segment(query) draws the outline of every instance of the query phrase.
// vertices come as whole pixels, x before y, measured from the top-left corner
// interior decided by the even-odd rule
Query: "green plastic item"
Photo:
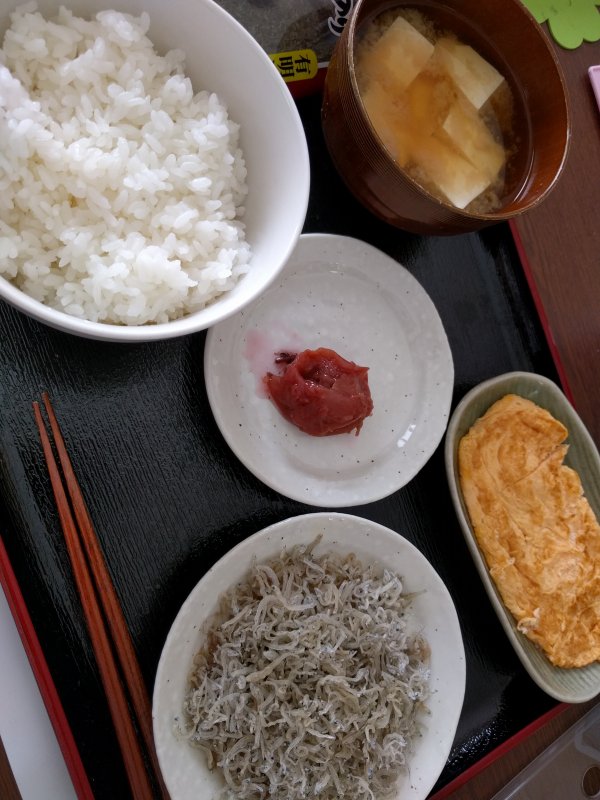
[[[547,22],[550,33],[559,45],[567,49],[574,49],[578,47],[584,42],[594,42],[600,40],[600,1],[592,0],[521,0],[540,24]]]

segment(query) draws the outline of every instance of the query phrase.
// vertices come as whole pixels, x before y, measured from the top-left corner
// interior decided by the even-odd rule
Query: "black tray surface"
[[[261,528],[288,517],[319,510],[282,497],[252,476],[228,449],[211,415],[203,379],[204,333],[158,343],[123,345],[90,341],[54,331],[0,303],[0,530],[97,798],[128,798],[129,790],[73,581],[30,405],[44,389],[50,393],[111,571],[150,691],[165,637],[181,604],[205,571],[231,547]],[[508,226],[497,225],[482,232],[446,238],[413,236],[380,223],[354,200],[335,173],[321,136],[319,95],[298,102],[308,139],[312,166],[312,186],[305,232],[329,232],[362,238],[397,259],[420,281],[438,308],[450,342],[455,366],[454,406],[472,386],[492,376],[514,370],[530,370],[558,380]],[[489,603],[458,526],[447,487],[442,444],[420,473],[405,487],[383,501],[346,510],[393,528],[415,544],[429,559],[449,588],[460,618],[467,655],[466,697],[452,752],[437,785],[442,786],[556,703],[533,684],[515,655]]]

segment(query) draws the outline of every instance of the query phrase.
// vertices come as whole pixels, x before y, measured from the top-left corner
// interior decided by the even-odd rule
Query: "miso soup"
[[[355,68],[358,87],[364,107],[376,132],[394,159],[410,177],[435,196],[471,213],[488,213],[500,207],[510,190],[507,178],[518,145],[514,133],[515,100],[506,77],[469,45],[416,9],[393,9],[365,24],[356,46]]]

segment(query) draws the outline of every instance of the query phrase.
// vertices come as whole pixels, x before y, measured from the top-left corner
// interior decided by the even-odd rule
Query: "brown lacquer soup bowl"
[[[519,0],[457,0],[450,2],[415,0],[391,3],[387,0],[359,0],[334,50],[326,79],[322,112],[324,134],[334,165],[352,193],[372,213],[394,226],[421,234],[453,234],[479,229],[526,212],[540,204],[555,186],[565,165],[570,137],[570,121],[565,84],[558,61],[544,31]],[[405,158],[393,150],[395,141],[404,140],[412,123],[414,144],[419,149],[423,170],[445,168],[437,152],[423,150],[431,133],[427,121],[405,119],[401,114],[394,118],[396,98],[383,77],[374,114],[364,87],[363,46],[376,24],[399,15],[415,15],[424,19],[439,36],[455,38],[460,49],[474,51],[502,78],[510,97],[510,117],[504,139],[506,158],[502,171],[502,185],[490,209],[476,200],[461,207],[410,170]],[[460,151],[459,163],[464,163],[466,141],[475,153],[475,163],[481,155],[481,144],[471,130],[452,127],[452,116],[445,107],[436,138],[447,139],[439,146]],[[400,52],[400,82],[405,79],[407,66],[401,62],[409,43],[401,34],[394,53],[384,52],[384,67],[392,65]],[[426,90],[410,100],[427,108],[433,103]],[[462,105],[469,88],[458,75],[456,93]],[[439,179],[456,184],[456,174]],[[449,56],[459,74],[464,68]],[[386,116],[383,129],[378,123],[378,116]],[[455,135],[453,143],[448,136],[448,130]]]

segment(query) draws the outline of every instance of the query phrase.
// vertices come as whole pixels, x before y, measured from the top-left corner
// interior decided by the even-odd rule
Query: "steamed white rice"
[[[176,50],[159,57],[146,35],[150,23],[147,13],[137,18],[113,11],[102,11],[91,22],[78,18],[62,6],[54,20],[47,22],[31,3],[14,11],[0,54],[0,274],[34,298],[78,318],[131,325],[167,321],[201,308],[232,287],[248,269],[250,252],[241,218],[247,189],[245,164],[238,144],[239,127],[228,118],[227,109],[214,93],[194,91],[183,71],[183,54]]]

